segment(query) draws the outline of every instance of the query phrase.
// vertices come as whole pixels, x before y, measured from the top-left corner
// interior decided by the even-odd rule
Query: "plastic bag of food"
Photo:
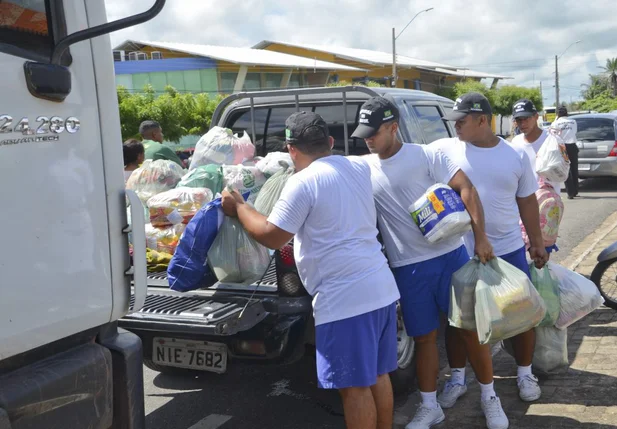
[[[214,196],[222,192],[223,186],[223,173],[220,165],[212,164],[200,166],[188,172],[177,185],[179,187],[204,188],[209,188]]]
[[[194,188],[182,187],[170,190],[154,196],[148,200],[147,205],[149,210],[150,222],[153,226],[158,227],[168,226],[182,223],[187,224],[202,206],[210,202],[213,198],[212,191],[206,188]]]
[[[541,230],[545,248],[555,245],[558,236],[560,223],[563,217],[564,209],[564,205],[560,195],[551,185],[547,183],[541,178],[539,178],[540,187],[536,192],[539,208]],[[519,223],[521,229],[526,248],[530,248],[530,241],[523,223],[521,219]]]
[[[233,165],[242,163],[253,158],[255,153],[255,148],[246,132],[240,137],[233,134],[232,130],[225,128],[215,126],[197,142],[190,166],[190,171],[200,166],[210,164],[216,164],[220,165],[227,164]]]
[[[229,187],[237,190],[242,194],[261,188],[266,182],[266,178],[262,172],[257,167],[253,167],[240,165],[225,165],[222,167],[223,177],[223,187]]]
[[[172,161],[164,160],[146,160],[141,166],[133,172],[127,181],[126,188],[135,191],[145,207],[148,200],[155,195],[169,190],[175,188],[180,181],[185,172],[179,165]]]
[[[444,184],[436,184],[428,189],[425,194],[409,207],[410,214],[423,235],[431,243],[436,243],[446,239],[457,237],[461,237],[467,232],[471,230],[471,219],[459,195],[451,188]]]
[[[451,296],[448,316],[449,324],[460,329],[471,330],[476,330],[475,317],[475,290],[479,275],[479,270],[480,262],[476,256],[452,275],[452,285],[450,289]]]
[[[266,216],[269,216],[280,196],[288,180],[293,173],[293,168],[287,168],[289,169],[279,171],[269,178],[260,190],[255,202],[255,209],[262,214]]]
[[[268,178],[272,176],[279,171],[286,170],[291,167],[292,169],[294,166],[294,164],[289,153],[283,152],[270,152],[264,158],[260,160],[256,163],[256,167]]]
[[[570,162],[568,158],[565,146],[560,138],[550,133],[536,155],[536,171],[538,175],[551,182],[563,182],[567,180],[570,168]]]
[[[270,259],[268,250],[251,238],[236,218],[225,217],[217,235],[208,253],[208,262],[218,280],[225,283],[250,283],[259,279],[264,274],[268,267]]]
[[[565,371],[569,366],[567,343],[567,329],[561,330],[551,326],[545,327],[535,327],[536,341],[532,363],[534,371],[546,374],[553,374]],[[514,358],[515,354],[511,339],[503,340],[503,349]]]
[[[555,263],[549,262],[548,265],[559,281],[560,297],[560,313],[557,321],[554,326],[560,329],[566,328],[592,312],[603,304],[604,300],[595,284],[591,281],[579,274]]]
[[[180,224],[159,228],[147,223],[146,228],[146,247],[155,250],[173,255],[184,231],[186,225]]]
[[[560,309],[560,299],[559,282],[546,264],[542,269],[537,269],[534,263],[530,263],[529,267],[531,275],[531,279],[534,286],[543,300],[547,309],[546,314],[539,326],[541,327],[548,326],[553,326],[559,317]]]

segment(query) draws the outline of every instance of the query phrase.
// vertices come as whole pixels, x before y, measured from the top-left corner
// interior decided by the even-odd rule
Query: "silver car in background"
[[[617,177],[617,114],[611,113],[596,113],[592,114],[583,114],[570,116],[577,122],[577,145],[579,149],[579,160],[578,169],[580,178],[603,177]]]

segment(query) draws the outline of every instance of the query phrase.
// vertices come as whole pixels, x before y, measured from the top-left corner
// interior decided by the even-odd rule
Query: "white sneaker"
[[[440,404],[442,408],[446,409],[450,408],[454,406],[458,398],[465,394],[467,391],[467,385],[454,384],[449,381],[445,384],[444,388],[437,398],[438,403]]]
[[[502,408],[501,403],[499,398],[495,397],[491,397],[489,400],[485,400],[481,402],[481,407],[484,413],[486,420],[486,424],[488,429],[507,429],[509,426],[509,421]]]
[[[519,396],[522,400],[526,402],[530,402],[538,400],[541,396],[541,389],[538,382],[538,378],[534,375],[527,375],[524,377],[518,379],[517,383],[519,390]]]
[[[434,409],[423,406],[425,405],[420,405],[416,412],[415,416],[409,424],[404,429],[428,429],[435,425],[439,424],[445,420],[445,416],[442,409],[439,405]]]

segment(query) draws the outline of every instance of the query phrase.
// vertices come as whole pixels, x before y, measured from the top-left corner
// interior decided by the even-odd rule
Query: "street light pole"
[[[566,52],[572,46],[581,42],[581,40],[577,40],[571,44],[565,49],[561,55],[555,55],[555,108],[558,109],[560,100],[559,97],[559,80],[558,61]]]
[[[435,8],[429,8],[418,12],[407,24],[403,29],[397,36],[395,32],[395,28],[392,28],[392,48],[393,56],[392,71],[392,75],[391,86],[396,87],[398,78],[397,74],[396,55],[396,41],[400,36],[414,20],[417,16],[424,12],[432,11]]]

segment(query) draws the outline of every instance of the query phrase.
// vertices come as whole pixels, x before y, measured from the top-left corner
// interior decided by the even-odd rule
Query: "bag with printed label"
[[[536,158],[536,171],[538,175],[549,181],[558,183],[567,181],[570,169],[570,162],[566,150],[565,145],[559,137],[550,132],[545,141],[538,152]]]
[[[425,238],[431,243],[437,243],[443,240],[455,237],[461,237],[466,233],[471,230],[471,219],[459,195],[451,188],[444,184],[436,184],[427,189],[426,193],[413,204],[409,208],[411,216]]]
[[[215,126],[197,142],[190,166],[190,171],[202,165],[212,164],[223,165],[223,164],[234,165],[241,164],[246,161],[253,159],[255,152],[255,147],[245,131],[242,137],[233,134],[231,129]]]
[[[182,187],[170,190],[154,196],[148,200],[147,205],[149,210],[150,222],[153,226],[159,227],[173,225],[181,223],[187,224],[203,205],[210,202],[213,198],[212,191],[206,188],[194,188]]]

